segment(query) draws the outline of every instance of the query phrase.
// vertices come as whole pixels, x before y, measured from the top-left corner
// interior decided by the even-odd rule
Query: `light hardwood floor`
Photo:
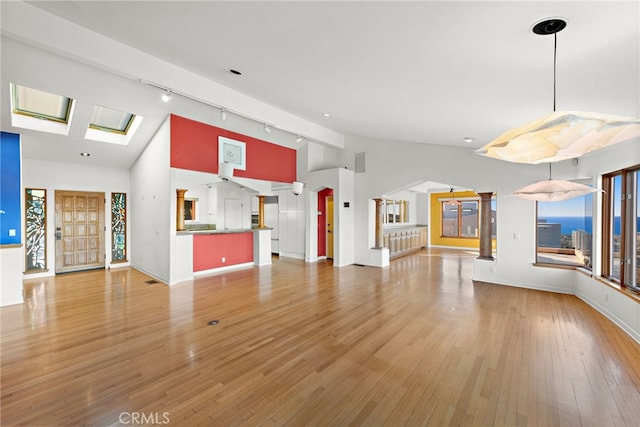
[[[473,253],[432,249],[394,260],[388,269],[356,266],[333,268],[328,260],[310,264],[295,260],[274,258],[274,265],[227,272],[171,287],[146,282],[151,278],[131,268],[82,272],[26,282],[24,304],[2,308],[1,425],[133,425],[133,418],[175,426],[300,425],[434,425],[637,426],[640,419],[640,346],[604,317],[575,297],[470,281]],[[207,324],[213,318],[220,321],[215,327]]]

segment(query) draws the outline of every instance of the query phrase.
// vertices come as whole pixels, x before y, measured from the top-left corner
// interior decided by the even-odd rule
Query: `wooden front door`
[[[333,196],[328,196],[326,199],[326,232],[327,236],[326,240],[327,244],[326,253],[328,259],[333,259],[334,257],[333,219]]]
[[[85,270],[105,267],[105,215],[104,211],[105,199],[104,193],[61,191],[55,190],[55,201],[56,243],[55,247],[56,259],[56,273]]]

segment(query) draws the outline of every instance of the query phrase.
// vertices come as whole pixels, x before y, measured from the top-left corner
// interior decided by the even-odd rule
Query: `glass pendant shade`
[[[561,201],[589,193],[599,191],[592,187],[574,182],[562,180],[550,180],[537,182],[526,186],[514,192],[513,195],[525,199],[539,201]]]
[[[603,114],[583,112],[555,112],[515,129],[510,130],[475,152],[488,157],[507,161],[533,164],[555,162],[578,157],[586,153],[614,144],[638,138],[640,143],[640,119],[629,118]]]

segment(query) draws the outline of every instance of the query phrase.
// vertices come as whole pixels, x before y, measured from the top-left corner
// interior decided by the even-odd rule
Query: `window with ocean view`
[[[537,202],[537,240],[536,263],[543,264],[578,266],[591,269],[592,265],[592,229],[593,223],[592,214],[593,194],[589,194],[558,202]],[[591,185],[591,180],[580,180],[580,184]]]
[[[603,176],[603,188],[605,192],[603,198],[603,276],[626,287],[636,291],[640,291],[640,165],[632,168],[616,172]]]

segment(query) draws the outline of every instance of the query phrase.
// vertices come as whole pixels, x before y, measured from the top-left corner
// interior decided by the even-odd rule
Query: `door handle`
[[[56,240],[61,240],[61,228],[59,227],[56,228],[55,236]]]

